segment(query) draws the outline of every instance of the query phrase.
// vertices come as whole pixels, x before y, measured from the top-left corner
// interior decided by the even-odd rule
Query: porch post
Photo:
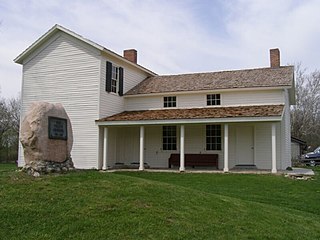
[[[224,168],[224,172],[228,172],[229,170],[228,161],[229,163],[228,154],[228,124],[224,124]]]
[[[185,158],[184,153],[185,155],[184,146],[185,130],[184,125],[181,125],[180,130],[180,169],[178,169],[182,172],[185,171]]]
[[[139,170],[142,170],[140,171],[144,170],[144,126],[140,126],[140,159]]]
[[[271,138],[272,142],[272,168],[271,172],[273,173],[277,173],[276,162],[276,124],[274,123],[272,123],[272,140]]]
[[[103,163],[102,170],[107,170],[108,166],[107,168],[107,158],[108,148],[107,150],[108,146],[108,128],[106,127],[104,127],[104,131],[103,146]]]

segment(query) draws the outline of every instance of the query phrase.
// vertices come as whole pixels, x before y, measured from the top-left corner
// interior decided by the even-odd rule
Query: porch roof
[[[127,125],[150,124],[194,123],[217,122],[238,122],[269,121],[281,121],[284,108],[284,105],[254,105],[252,106],[243,106],[221,107],[199,108],[177,109],[146,110],[134,111],[126,111],[104,118],[95,121],[99,125]]]

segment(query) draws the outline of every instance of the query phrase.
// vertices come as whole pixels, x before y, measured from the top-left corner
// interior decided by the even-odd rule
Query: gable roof
[[[125,95],[154,94],[157,93],[166,93],[173,92],[210,90],[231,89],[247,88],[270,87],[292,87],[294,76],[294,70],[293,66],[283,66],[276,68],[265,68],[241,70],[228,71],[201,73],[157,76],[149,77],[127,92]]]
[[[18,56],[14,59],[14,62],[19,64],[23,64],[23,60],[27,58],[31,54],[40,46],[45,42],[52,36],[58,32],[60,31],[65,33],[85,43],[86,43],[94,48],[113,56],[120,60],[141,70],[153,76],[157,75],[157,74],[146,68],[138,64],[132,62],[126,59],[120,55],[86,38],[60,25],[56,24],[44,34],[25,50]]]
[[[223,107],[200,108],[178,109],[171,109],[151,110],[129,111],[125,111],[121,113],[111,116],[97,120],[96,122],[121,121],[131,121],[154,120],[166,120],[189,119],[213,119],[222,118],[255,117],[280,117],[283,113],[284,105],[262,105],[258,106],[257,105],[253,106],[245,106]]]

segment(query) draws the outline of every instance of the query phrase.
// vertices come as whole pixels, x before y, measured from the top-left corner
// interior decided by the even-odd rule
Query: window
[[[163,150],[176,150],[177,148],[177,135],[176,126],[163,126]]]
[[[119,68],[113,65],[112,66],[111,84],[111,92],[112,92],[116,93],[117,91],[117,87],[119,79]]]
[[[207,95],[207,104],[208,106],[217,105],[221,105],[221,99],[220,94],[209,94],[211,95]]]
[[[164,97],[164,106],[165,108],[170,107],[176,107],[176,96],[170,96],[168,97]]]
[[[207,125],[206,128],[206,150],[221,150],[221,125]]]
[[[117,93],[117,90],[119,95],[119,96],[123,96],[124,75],[124,69],[121,67],[116,66],[111,63],[112,62],[107,61],[106,64],[106,81],[105,85],[106,89],[105,89],[108,93],[112,92],[113,93]]]

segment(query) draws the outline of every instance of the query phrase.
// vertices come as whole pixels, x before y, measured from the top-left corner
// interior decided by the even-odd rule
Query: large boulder
[[[33,103],[22,122],[20,140],[24,150],[24,157],[26,166],[36,168],[40,166],[46,165],[46,161],[51,167],[61,163],[61,167],[66,167],[62,163],[63,163],[68,162],[68,166],[73,166],[70,153],[72,148],[73,140],[72,127],[68,116],[62,104],[53,104],[45,102],[37,102]]]

